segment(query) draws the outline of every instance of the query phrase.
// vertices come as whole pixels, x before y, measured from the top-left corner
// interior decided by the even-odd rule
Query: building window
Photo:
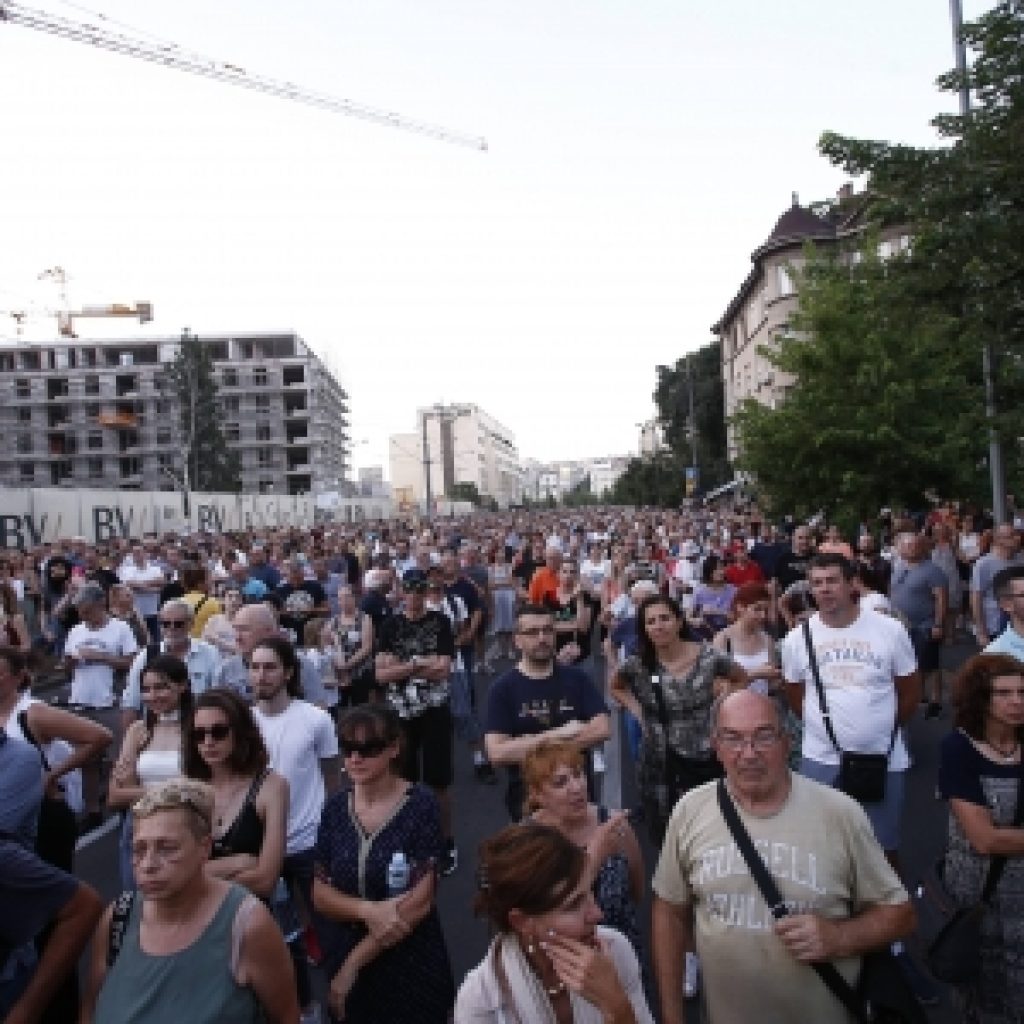
[[[253,405],[255,409],[267,411],[270,409],[270,395],[257,395],[253,397]]]
[[[223,399],[223,411],[231,413],[238,413],[240,408],[240,399],[236,396],[230,396]]]
[[[158,399],[155,403],[155,411],[158,416],[164,416],[170,414],[170,401],[163,399]]]
[[[262,441],[269,441],[271,438],[271,431],[269,423],[261,423],[257,425],[257,440]]]
[[[253,346],[252,342],[246,341],[240,342],[240,354],[242,359],[248,360],[253,358]]]
[[[86,395],[98,395],[100,392],[100,381],[98,375],[86,375],[84,383],[84,391]]]
[[[101,478],[103,475],[103,459],[99,457],[92,457],[87,460],[87,469],[88,477],[92,479]]]
[[[32,419],[32,410],[28,408],[21,408],[17,410],[17,421],[20,423],[31,423]]]
[[[29,398],[31,395],[31,387],[30,382],[26,379],[18,379],[16,382],[16,397],[20,399]]]
[[[259,493],[264,494],[273,493],[275,488],[275,482],[271,479],[264,478],[259,480],[258,485]]]
[[[87,448],[95,450],[104,448],[104,436],[102,432],[94,431],[89,433],[87,439]]]
[[[238,424],[233,423],[225,425],[224,432],[225,440],[228,442],[233,442],[237,443],[240,439],[240,429]]]
[[[30,453],[32,450],[32,438],[30,434],[19,434],[17,438],[16,445],[17,452],[23,454]]]
[[[268,375],[266,367],[260,367],[253,370],[253,382],[254,386],[267,386],[268,380]]]
[[[236,370],[232,369],[225,369],[222,374],[222,385],[226,387],[238,387],[238,375]]]
[[[259,467],[264,468],[272,466],[273,462],[273,453],[271,449],[267,448],[260,448],[258,451],[258,463]]]
[[[166,430],[158,430],[156,440],[157,445],[162,446],[169,446],[172,442],[171,430],[164,429]]]
[[[33,482],[35,477],[35,468],[33,463],[27,462],[19,463],[19,479],[23,482]]]
[[[778,293],[780,297],[785,297],[794,294],[795,288],[791,274],[788,267],[784,266],[777,267],[778,277]]]

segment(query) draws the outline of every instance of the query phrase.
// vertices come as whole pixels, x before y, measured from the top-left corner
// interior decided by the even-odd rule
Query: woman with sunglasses
[[[452,972],[435,904],[436,868],[445,851],[437,799],[428,787],[409,783],[398,774],[401,759],[400,724],[397,715],[385,707],[368,705],[346,711],[339,724],[339,736],[351,789],[334,795],[324,808],[317,841],[313,905],[321,917],[321,941],[330,988],[328,1003],[333,1020],[354,1024],[447,1024],[454,997]]]
[[[269,756],[261,734],[246,704],[232,691],[214,688],[196,698],[188,730],[184,775],[207,782],[214,796],[211,858],[206,867],[207,875],[242,885],[261,898],[268,901],[282,870],[290,789],[283,777],[269,769]]]
[[[126,810],[144,795],[146,789],[182,775],[184,742],[183,722],[187,722],[192,708],[192,696],[187,666],[179,658],[166,654],[161,654],[148,661],[141,677],[140,690],[146,711],[144,719],[131,723],[124,735],[118,759],[112,771],[108,789],[107,804],[110,809]],[[131,819],[126,815],[122,837],[121,875],[124,889],[134,888],[134,877],[130,861]]]

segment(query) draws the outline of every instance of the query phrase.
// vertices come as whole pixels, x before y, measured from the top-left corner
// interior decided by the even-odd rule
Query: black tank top
[[[258,856],[261,850],[264,836],[264,825],[255,806],[255,799],[268,773],[264,770],[254,778],[245,800],[236,817],[224,835],[213,841],[211,859],[217,859],[238,854],[247,854]]]

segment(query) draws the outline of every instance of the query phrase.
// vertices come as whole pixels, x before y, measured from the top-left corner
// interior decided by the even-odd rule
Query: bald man
[[[254,700],[249,677],[249,657],[254,647],[265,638],[279,635],[279,626],[275,614],[267,604],[257,603],[242,606],[235,614],[232,621],[237,653],[221,662],[214,679],[214,686],[233,690],[250,703]]]

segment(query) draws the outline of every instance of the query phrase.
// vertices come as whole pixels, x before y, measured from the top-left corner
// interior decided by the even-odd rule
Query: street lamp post
[[[989,460],[993,516],[996,526],[1005,522],[1006,512],[1005,478],[1001,444],[996,424],[997,414],[994,377],[995,373],[996,357],[991,341],[985,340],[982,347],[982,364],[985,400],[985,415],[988,426],[989,440]],[[966,118],[970,112],[970,93],[966,75],[967,69],[966,46],[963,36],[962,0],[950,0],[950,10],[953,30],[956,67],[961,76],[961,86],[959,95],[961,115]]]

